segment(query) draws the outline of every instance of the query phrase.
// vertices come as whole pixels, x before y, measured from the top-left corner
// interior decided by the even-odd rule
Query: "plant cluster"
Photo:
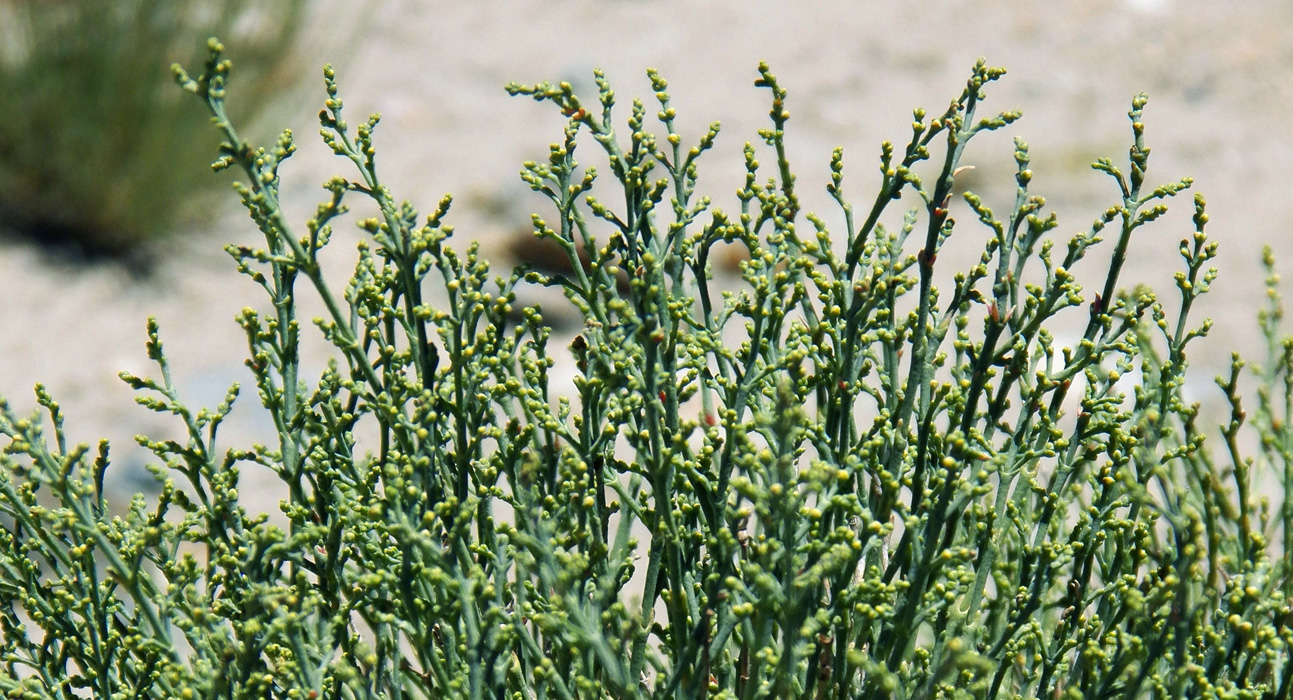
[[[1120,279],[1129,241],[1191,183],[1148,184],[1143,95],[1132,101],[1129,163],[1096,162],[1117,188],[1113,204],[1068,241],[1054,236],[1058,221],[1033,191],[1027,144],[1015,140],[1016,198],[1000,215],[973,193],[952,197],[969,141],[1015,122],[1019,112],[980,115],[986,89],[1005,72],[978,62],[960,95],[942,112],[915,111],[907,144],[881,146],[879,192],[860,203],[844,189],[842,151],[833,152],[827,190],[842,210],[834,223],[802,210],[786,149],[787,93],[764,65],[755,84],[771,93],[770,124],[745,151],[746,179],[727,213],[696,192],[697,163],[720,133],[715,123],[695,145],[682,142],[664,78],[648,71],[657,107],[633,100],[625,129],[615,119],[616,95],[600,72],[596,99],[585,102],[567,84],[511,85],[508,91],[551,103],[568,118],[561,140],[521,175],[555,214],[533,217],[535,235],[556,241],[572,260],[569,275],[493,275],[475,248],[449,248],[448,196],[427,217],[392,197],[374,169],[376,116],[350,123],[328,67],[322,139],[355,173],[326,181],[327,197],[303,229],[292,229],[279,206],[279,166],[295,149],[291,132],[262,149],[241,139],[224,107],[230,68],[215,40],[203,73],[176,79],[206,103],[224,140],[215,167],[242,170],[239,192],[266,245],[228,248],[240,271],[267,292],[269,306],[241,313],[256,392],[278,428],[277,445],[222,450],[216,434],[240,389],[217,407],[192,410],[175,391],[155,321],[147,329],[155,377],[124,375],[145,406],[183,421],[184,440],[139,440],[156,454],[160,495],[114,514],[103,497],[109,447],[67,446],[58,403],[38,387],[48,422],[0,407],[3,460],[0,475],[0,691],[5,697],[542,698],[1286,698],[1290,690],[1290,576],[1293,341],[1280,339],[1277,282],[1260,322],[1269,345],[1254,417],[1257,452],[1245,454],[1240,359],[1219,382],[1232,409],[1215,451],[1182,391],[1188,345],[1209,330],[1189,313],[1214,280],[1204,201],[1197,195],[1171,303]],[[524,280],[559,286],[585,321],[567,350],[554,347],[540,308],[518,308],[517,286]],[[354,276],[339,289],[323,278],[318,256],[353,199],[367,206]],[[337,354],[319,378],[302,376],[297,298],[317,294],[327,314],[312,323]],[[241,469],[270,469],[286,486],[277,517],[246,511],[238,489]],[[979,262],[935,286],[940,251],[955,238],[985,241]],[[736,290],[717,291],[708,259],[727,243],[749,250]],[[608,195],[575,154],[591,143],[610,163]],[[1089,292],[1072,271],[1082,259],[1106,269]],[[1052,329],[1075,318],[1081,334],[1065,347]],[[555,386],[553,367],[574,362],[574,387]],[[1264,478],[1279,484],[1273,501],[1252,494]],[[894,202],[917,203],[889,225]]]
[[[263,119],[283,111],[286,77],[307,5],[306,0],[260,3],[243,0],[133,0],[129,2],[16,0],[0,4],[0,195],[0,228],[48,246],[67,247],[90,257],[112,257],[143,262],[146,245],[180,229],[220,191],[203,171],[209,151],[194,144],[217,145],[205,116],[177,97],[164,80],[168,67],[212,33],[238,34],[247,98],[235,114],[241,122]]]

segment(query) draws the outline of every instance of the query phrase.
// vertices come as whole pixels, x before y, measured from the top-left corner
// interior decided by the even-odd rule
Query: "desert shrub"
[[[968,142],[1017,121],[1017,111],[981,116],[986,89],[1004,73],[981,62],[944,112],[915,111],[908,143],[881,146],[879,190],[867,201],[845,193],[841,151],[835,151],[827,190],[842,209],[834,224],[801,210],[785,148],[786,92],[765,66],[755,84],[771,92],[771,123],[745,151],[747,178],[726,214],[694,190],[697,162],[719,134],[716,124],[693,146],[680,139],[664,78],[648,72],[658,109],[634,99],[619,131],[613,90],[599,73],[597,98],[585,102],[565,84],[508,87],[559,108],[569,121],[544,162],[526,162],[521,175],[555,216],[534,216],[535,235],[557,241],[572,262],[561,277],[520,270],[496,278],[474,249],[449,248],[448,196],[425,219],[383,187],[373,166],[375,117],[349,124],[329,67],[322,139],[355,173],[326,181],[327,197],[303,229],[293,229],[279,208],[279,165],[295,150],[290,132],[266,149],[240,139],[224,107],[230,64],[216,41],[201,76],[175,71],[181,85],[206,103],[224,140],[216,166],[242,170],[240,194],[266,245],[228,248],[239,270],[267,292],[268,306],[240,314],[258,395],[278,428],[278,444],[221,450],[216,434],[239,389],[217,408],[190,409],[175,391],[155,321],[147,326],[155,377],[124,376],[146,406],[183,422],[184,440],[139,440],[157,456],[158,499],[136,498],[116,516],[102,497],[109,449],[65,445],[59,405],[38,387],[48,421],[0,408],[4,471],[0,473],[0,688],[8,697],[565,698],[1286,697],[1289,691],[1290,477],[1293,341],[1281,339],[1275,275],[1261,324],[1269,346],[1250,435],[1240,403],[1241,360],[1219,383],[1231,417],[1214,439],[1182,396],[1187,346],[1209,329],[1189,316],[1215,277],[1203,197],[1194,197],[1194,230],[1174,245],[1182,261],[1172,305],[1120,278],[1129,239],[1162,215],[1189,180],[1148,186],[1143,95],[1132,100],[1129,162],[1094,164],[1114,185],[1113,204],[1067,241],[1031,186],[1028,145],[1014,141],[1016,198],[1000,216],[976,195],[950,196]],[[560,286],[585,322],[566,350],[554,346],[540,308],[513,308],[524,278]],[[364,204],[355,276],[341,288],[324,279],[318,255],[352,199]],[[327,314],[312,323],[337,355],[318,379],[302,377],[298,348],[307,329],[295,313],[300,293],[318,295]],[[241,469],[270,469],[286,487],[277,517],[247,511],[238,489]],[[736,290],[716,292],[708,253],[724,241],[748,248]],[[940,251],[951,245],[982,245],[981,261],[934,286]],[[574,155],[591,143],[610,163],[608,193]],[[1072,269],[1098,259],[1106,272],[1082,288]],[[573,387],[554,385],[557,363],[574,365]],[[1080,329],[1066,347],[1051,329],[1066,323]],[[1259,479],[1277,485],[1270,499],[1252,494]],[[887,209],[899,200],[917,205],[894,218]]]
[[[305,0],[259,3],[242,0],[59,0],[14,0],[0,5],[0,228],[40,243],[94,257],[145,258],[147,245],[192,223],[200,213],[209,217],[217,183],[203,170],[216,143],[206,118],[174,94],[164,79],[171,63],[193,55],[193,48],[213,32],[239,36],[240,81],[249,98],[235,109],[241,124],[281,113],[286,95],[284,79],[292,74],[295,41],[306,6]]]

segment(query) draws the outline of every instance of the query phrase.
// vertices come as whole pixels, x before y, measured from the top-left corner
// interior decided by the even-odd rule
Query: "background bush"
[[[292,93],[283,81],[293,75],[295,50],[307,0],[252,2],[245,0],[10,0],[0,4],[0,228],[45,244],[97,256],[144,256],[147,244],[210,215],[213,194],[222,190],[204,167],[216,142],[206,118],[176,96],[163,79],[173,62],[193,56],[193,47],[213,33],[237,37],[241,87],[250,98],[234,108],[241,124],[279,114]]]

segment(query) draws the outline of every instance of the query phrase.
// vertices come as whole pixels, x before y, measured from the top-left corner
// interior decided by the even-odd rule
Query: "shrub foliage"
[[[147,327],[154,377],[122,375],[149,409],[172,414],[187,428],[184,440],[139,440],[156,454],[160,494],[113,513],[103,495],[109,448],[65,445],[59,404],[38,387],[48,421],[0,408],[4,471],[0,472],[0,689],[7,697],[566,698],[1287,697],[1290,685],[1290,478],[1293,341],[1280,340],[1276,284],[1260,321],[1269,345],[1249,440],[1240,398],[1241,360],[1218,382],[1232,410],[1216,441],[1199,424],[1200,407],[1182,399],[1187,346],[1209,329],[1189,312],[1214,279],[1203,198],[1194,197],[1194,230],[1179,242],[1181,269],[1170,301],[1120,279],[1129,241],[1191,183],[1147,184],[1142,95],[1132,102],[1129,162],[1093,164],[1115,184],[1114,204],[1067,241],[1031,186],[1028,145],[1016,139],[1016,198],[1001,216],[976,195],[952,196],[969,141],[1015,122],[1018,112],[980,115],[986,89],[1005,71],[976,64],[961,94],[937,115],[915,110],[909,142],[881,146],[879,191],[868,201],[845,194],[842,151],[834,151],[827,190],[842,212],[825,218],[802,211],[785,146],[786,92],[764,65],[755,84],[771,93],[770,124],[745,151],[747,178],[726,214],[695,191],[697,161],[718,137],[717,123],[694,146],[681,141],[664,78],[648,71],[658,109],[633,100],[625,129],[614,117],[616,96],[599,72],[597,98],[584,102],[567,84],[509,85],[510,92],[554,104],[569,120],[544,162],[526,162],[521,176],[556,215],[534,218],[535,235],[555,240],[571,259],[570,274],[493,276],[475,248],[449,249],[448,196],[426,217],[393,198],[374,170],[374,117],[348,124],[330,67],[322,139],[355,173],[326,182],[327,197],[301,231],[291,227],[279,206],[279,165],[295,150],[290,132],[266,149],[240,139],[224,108],[229,67],[216,41],[201,76],[175,69],[179,83],[206,103],[224,140],[216,167],[242,170],[241,199],[265,237],[264,248],[229,247],[240,271],[265,290],[270,305],[241,313],[258,397],[277,427],[278,445],[220,449],[216,435],[239,390],[218,407],[193,411],[175,392],[155,321]],[[318,255],[352,199],[371,209],[352,280],[337,288],[323,278]],[[517,308],[517,286],[524,280],[559,286],[585,322],[567,349],[556,348],[539,308]],[[297,294],[318,295],[327,314],[312,321],[337,356],[317,380],[301,376]],[[286,488],[277,517],[248,512],[238,495],[243,468],[270,469]],[[984,240],[980,261],[935,287],[940,252],[955,236],[958,246]],[[709,265],[717,245],[748,249],[735,290],[719,291]],[[577,147],[600,148],[610,165],[608,194],[576,160]],[[1088,291],[1071,272],[1081,259],[1106,270]],[[574,386],[559,385],[555,368],[572,365]],[[1256,482],[1275,485],[1273,500],[1253,496]],[[917,204],[887,226],[896,201]],[[1076,329],[1068,345],[1056,339],[1061,324]]]

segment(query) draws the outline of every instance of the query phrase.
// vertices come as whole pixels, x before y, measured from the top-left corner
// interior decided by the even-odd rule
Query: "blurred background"
[[[243,364],[246,340],[232,319],[243,306],[266,306],[256,287],[237,275],[221,246],[261,240],[222,178],[208,171],[217,143],[200,103],[172,85],[168,66],[176,60],[196,69],[206,35],[220,34],[235,65],[228,103],[242,131],[266,143],[285,125],[297,132],[299,152],[283,169],[285,204],[293,222],[304,222],[324,195],[318,184],[346,168],[314,137],[325,61],[336,66],[350,119],[382,112],[377,163],[388,187],[425,209],[452,191],[458,246],[477,238],[498,270],[509,269],[529,238],[529,214],[548,210],[516,177],[521,161],[543,158],[565,121],[551,106],[505,95],[506,82],[568,81],[591,99],[593,67],[604,68],[624,109],[632,96],[650,97],[647,66],[667,77],[685,142],[697,140],[713,120],[723,122],[716,148],[701,160],[701,187],[717,208],[734,209],[743,171],[741,149],[767,123],[768,93],[751,85],[764,59],[789,91],[789,155],[806,208],[838,221],[825,189],[831,148],[845,148],[845,191],[857,202],[873,198],[880,141],[906,142],[913,106],[939,111],[956,96],[979,55],[1010,73],[990,89],[983,111],[1022,110],[1024,119],[971,145],[969,186],[1000,213],[1014,202],[1012,136],[1031,144],[1033,187],[1059,215],[1065,240],[1118,200],[1114,183],[1088,167],[1098,156],[1124,163],[1131,135],[1126,114],[1133,94],[1151,94],[1144,120],[1151,149],[1149,185],[1190,176],[1209,202],[1211,236],[1221,241],[1220,280],[1196,311],[1217,321],[1212,337],[1192,345],[1191,398],[1216,405],[1222,397],[1210,378],[1227,368],[1232,348],[1261,360],[1254,315],[1265,294],[1259,262],[1262,243],[1273,244],[1283,269],[1293,269],[1289,171],[1293,156],[1293,4],[1280,0],[1074,0],[1066,3],[976,2],[867,3],[820,0],[795,7],[763,0],[526,0],[462,3],[397,1],[359,5],[335,0],[120,0],[0,0],[0,393],[24,412],[34,406],[30,386],[43,381],[64,406],[72,440],[113,439],[118,487],[130,492],[150,484],[132,435],[173,436],[174,424],[135,405],[116,372],[152,373],[143,350],[145,317],[156,315],[179,389],[192,407],[217,404],[230,382],[252,386]],[[1141,230],[1122,280],[1150,283],[1172,304],[1177,241],[1191,233],[1189,197],[1183,195],[1165,220]],[[250,391],[226,427],[226,447],[273,439]],[[962,210],[962,224],[938,261],[949,269],[978,258],[986,233]],[[326,262],[338,286],[346,280],[358,234],[340,226]],[[1109,251],[1098,249],[1075,272],[1092,287],[1101,282]],[[328,354],[319,342],[306,348],[306,376],[317,376]],[[552,318],[561,322],[560,302],[534,291]],[[579,152],[597,164],[590,142]]]

